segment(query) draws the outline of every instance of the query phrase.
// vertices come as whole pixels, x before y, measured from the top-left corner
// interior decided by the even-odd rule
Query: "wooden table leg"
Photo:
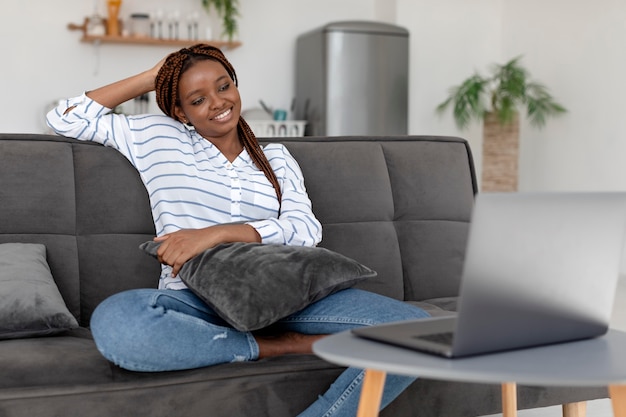
[[[365,372],[357,414],[357,417],[377,417],[379,412],[386,376],[385,372],[368,369]]]
[[[610,385],[609,388],[609,392],[612,404],[613,412],[614,417],[626,417],[626,385]]]
[[[517,417],[517,398],[516,383],[510,382],[508,383],[502,383],[502,411],[503,417]]]
[[[582,401],[580,402],[563,404],[562,407],[563,417],[586,417],[586,401]]]

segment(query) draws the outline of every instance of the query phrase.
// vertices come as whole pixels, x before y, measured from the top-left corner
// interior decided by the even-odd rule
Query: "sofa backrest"
[[[1,134],[0,142],[0,243],[11,242],[42,243],[46,245],[48,262],[58,287],[69,309],[83,325],[87,325],[94,307],[108,295],[128,288],[157,285],[160,268],[156,262],[138,250],[138,245],[154,236],[154,231],[147,194],[135,170],[122,155],[111,149],[98,145],[55,136],[41,135],[15,135]]]
[[[379,277],[362,283],[361,287],[400,299],[417,300],[457,295],[476,183],[470,150],[465,140],[454,138],[422,137],[344,137],[324,138],[306,137],[261,139],[261,143],[280,142],[285,144],[301,166],[314,211],[324,226],[322,246],[349,256],[375,269]],[[45,244],[52,273],[69,309],[86,326],[95,306],[109,295],[129,288],[156,287],[160,268],[158,263],[138,249],[139,244],[154,237],[154,230],[147,194],[136,172],[126,159],[114,150],[98,145],[50,135],[26,134],[0,134],[0,242],[35,242]]]
[[[323,225],[323,239],[320,246],[345,254],[373,268],[378,274],[377,278],[365,281],[359,287],[404,300],[420,300],[457,295],[474,196],[477,190],[471,151],[466,141],[456,138],[414,136],[410,137],[353,137],[272,139],[261,139],[261,143],[279,141],[285,144],[302,168],[307,189],[313,205],[313,210]]]

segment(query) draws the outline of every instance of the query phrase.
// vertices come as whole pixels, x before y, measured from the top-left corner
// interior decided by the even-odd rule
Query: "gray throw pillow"
[[[376,276],[376,272],[348,257],[323,248],[237,242],[219,245],[204,252],[185,263],[179,272],[179,277],[190,289],[210,306],[227,322],[239,331],[251,331],[266,327],[337,291],[348,288],[362,280]],[[156,256],[159,243],[148,241],[139,246],[148,254]]]
[[[6,243],[0,245],[0,340],[27,337],[48,335],[78,327],[77,319],[69,312],[55,283],[46,260],[46,247],[41,244]]]

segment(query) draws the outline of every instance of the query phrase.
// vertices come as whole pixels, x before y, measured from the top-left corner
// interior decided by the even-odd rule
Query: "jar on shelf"
[[[141,38],[146,38],[151,37],[151,24],[150,15],[146,13],[134,13],[130,15],[130,24],[131,36]]]

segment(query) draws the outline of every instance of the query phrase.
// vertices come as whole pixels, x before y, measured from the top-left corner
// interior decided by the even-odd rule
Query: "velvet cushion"
[[[337,291],[348,288],[362,280],[376,276],[376,272],[348,257],[323,248],[237,242],[219,245],[204,252],[185,263],[179,272],[179,276],[184,283],[218,313],[221,317],[235,328],[242,331],[250,331],[264,328],[320,299]],[[155,257],[159,243],[148,241],[139,247]]]
[[[77,319],[69,312],[55,283],[46,260],[46,247],[41,244],[5,243],[0,245],[0,339],[11,339],[36,336],[48,335],[78,327]]]

